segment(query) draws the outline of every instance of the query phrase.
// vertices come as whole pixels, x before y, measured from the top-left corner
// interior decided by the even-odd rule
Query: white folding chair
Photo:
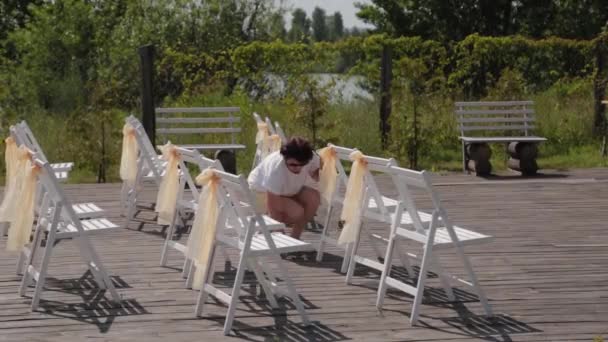
[[[158,187],[160,184],[165,171],[166,161],[156,151],[145,131],[142,124],[134,116],[130,116],[125,119],[135,131],[135,135],[139,150],[139,154],[137,164],[137,175],[135,184],[131,187],[124,181],[121,192],[121,198],[123,213],[126,208],[126,217],[125,228],[129,226],[130,221],[135,217],[137,210],[139,192],[143,186],[144,181],[150,181]]]
[[[184,216],[186,212],[194,212],[197,207],[197,202],[199,198],[199,190],[189,170],[188,166],[193,165],[200,171],[210,168],[223,171],[223,167],[219,161],[206,158],[197,151],[178,147],[176,147],[177,152],[180,156],[179,164],[180,172],[180,187],[176,207],[176,213],[172,223],[167,230],[165,242],[162,249],[160,263],[161,266],[166,266],[168,259],[168,254],[169,248],[176,250],[183,254],[186,250],[186,245],[173,240],[177,225],[179,220],[182,219],[182,226],[186,225]],[[186,260],[184,265],[183,272],[184,278],[190,274],[191,266],[190,260]]]
[[[23,145],[33,152],[37,154],[39,159],[45,162],[49,162],[46,158],[43,150],[36,140],[25,121],[20,122],[22,123],[10,127],[10,133],[18,146]],[[83,203],[77,203],[73,204],[73,209],[79,218],[93,218],[105,216],[105,211],[94,203],[88,202]],[[67,175],[73,164],[74,163],[58,163],[56,164],[49,164],[54,172],[56,179],[59,181],[67,179]],[[40,184],[38,184],[37,191],[37,197],[39,202],[36,208],[38,209],[43,194],[40,192],[45,190]]]
[[[362,217],[390,225],[393,219],[394,211],[399,202],[393,197],[388,197],[381,194],[375,180],[377,176],[383,174],[389,176],[391,175],[391,167],[397,167],[397,162],[392,158],[384,158],[369,156],[364,156],[367,163],[367,171],[364,177],[364,187],[363,208],[367,209],[360,213]],[[350,254],[348,258],[349,262],[346,278],[346,283],[350,285],[357,264],[361,264],[381,272],[384,267],[382,260],[383,260],[385,253],[379,248],[378,243],[388,243],[388,239],[380,234],[374,234],[367,232],[365,227],[362,222],[357,238],[349,250]],[[366,231],[377,259],[369,258],[359,254],[359,249],[361,242],[362,232]],[[399,249],[395,250],[402,264],[410,275],[414,273],[407,254]],[[433,217],[429,213],[418,211],[417,215],[422,222],[430,222]],[[407,213],[402,216],[400,223],[404,225],[412,225],[412,220]]]
[[[339,161],[336,164],[336,171],[338,174],[338,179],[332,200],[327,205],[327,211],[323,228],[317,249],[317,261],[322,261],[325,250],[326,244],[342,247],[338,245],[338,240],[329,236],[330,228],[330,220],[336,206],[341,208],[344,201],[344,195],[348,181],[348,176],[342,163],[351,163],[350,154],[358,149],[328,144],[329,147],[334,147]],[[381,196],[369,172],[365,179],[366,193],[367,196],[363,207],[364,209],[361,214],[366,217],[370,218],[383,220],[387,212],[386,207],[397,205],[395,200],[385,196]],[[343,247],[345,250],[340,271],[346,273],[350,264],[351,255],[353,254],[353,244],[348,244]],[[383,254],[378,248],[376,241],[383,241],[377,235],[368,233],[372,246],[380,258]],[[393,159],[389,162],[394,163]],[[380,205],[375,204],[380,202]]]
[[[252,114],[256,122],[256,125],[262,124],[266,124],[267,125],[268,133],[269,135],[276,134],[275,128],[273,126],[271,120],[267,117],[263,120],[260,115],[254,112],[253,114]],[[256,142],[256,149],[254,157],[252,164],[252,169],[256,167],[262,160],[263,153],[262,151],[262,147],[260,143]]]
[[[284,131],[280,125],[279,122],[275,121],[275,125],[274,127],[276,132],[279,136],[280,137],[283,144],[287,142],[287,137]]]
[[[489,242],[493,237],[475,232],[461,227],[453,226],[440,202],[438,195],[434,192],[429,175],[425,171],[420,172],[393,166],[389,167],[395,184],[399,192],[399,202],[392,217],[391,230],[377,297],[377,308],[381,311],[386,291],[389,286],[414,296],[414,300],[410,320],[411,324],[415,324],[418,318],[428,272],[432,270],[438,274],[449,300],[454,302],[455,298],[450,282],[454,281],[473,289],[477,294],[488,316],[493,316],[492,310],[478,281],[468,257],[464,251],[464,246]],[[407,240],[422,244],[423,252],[417,284],[415,287],[405,283],[391,276],[391,266],[396,243],[402,240]],[[454,248],[462,262],[471,282],[448,274],[442,268],[435,253],[448,248]],[[411,192],[416,189],[424,191],[432,200],[433,209],[430,222],[424,222],[417,207]],[[418,259],[416,255],[408,253],[409,257]]]
[[[24,120],[14,126],[18,129],[17,136],[14,137],[20,146],[21,143],[25,145],[32,151],[39,154],[40,158],[45,161],[49,161],[48,160],[43,150],[38,142],[29,126],[27,124],[25,120]],[[62,181],[67,179],[69,171],[73,168],[74,162],[61,162],[59,163],[54,163],[50,164],[52,168],[55,172],[58,179]]]
[[[246,179],[242,174],[237,176],[220,171],[214,171],[220,177],[219,198],[220,211],[213,250],[205,269],[206,273],[203,277],[201,289],[197,302],[196,311],[197,316],[201,316],[207,296],[211,295],[228,305],[228,310],[224,327],[225,336],[230,332],[241,287],[246,269],[252,270],[266,295],[270,304],[274,308],[278,307],[275,295],[281,294],[291,299],[305,324],[309,323],[307,315],[286,267],[279,254],[300,251],[307,251],[313,249],[310,244],[290,237],[282,233],[272,232],[267,222],[274,220],[256,213],[254,209],[254,198],[248,187]],[[227,294],[213,285],[213,260],[219,244],[224,246],[234,248],[240,251],[240,255],[235,278],[235,282],[231,294]],[[273,229],[285,226],[275,221]],[[276,271],[270,265],[271,261],[278,267]],[[279,283],[280,278],[286,286],[282,287]]]
[[[121,299],[112,282],[102,262],[89,239],[94,234],[110,231],[118,226],[104,218],[82,220],[78,217],[69,200],[61,188],[50,165],[35,155],[33,161],[41,170],[38,175],[38,180],[44,189],[40,214],[37,220],[33,240],[29,247],[24,247],[21,252],[18,264],[18,273],[24,272],[19,292],[21,296],[25,295],[28,286],[35,282],[35,289],[31,305],[32,310],[36,310],[39,304],[41,294],[44,288],[48,268],[53,249],[57,248],[56,243],[62,240],[71,238],[78,244],[80,256],[89,269],[100,289],[108,290],[114,302],[119,303]],[[41,245],[44,233],[46,233],[45,248]],[[43,252],[41,259],[36,257],[36,253]],[[39,268],[34,264],[40,259]]]

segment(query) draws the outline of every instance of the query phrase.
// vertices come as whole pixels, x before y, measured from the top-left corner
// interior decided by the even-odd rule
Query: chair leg
[[[227,314],[223,331],[224,335],[229,335],[231,330],[236,308],[237,302],[239,298],[240,290],[241,285],[243,280],[246,268],[246,260],[247,256],[242,252],[237,271],[235,278],[235,281]]]
[[[290,297],[294,304],[297,310],[301,317],[303,323],[306,325],[310,324],[310,321],[303,304],[295,288],[295,286],[290,276],[289,276],[287,268],[280,257],[280,256],[276,254],[272,256],[275,260],[279,268],[280,275],[285,282],[286,283],[288,296]]]
[[[322,260],[325,246],[325,240],[327,236],[328,232],[329,222],[330,221],[333,210],[333,205],[329,203],[328,207],[327,214],[325,219],[323,228],[319,243],[317,249],[316,261],[319,262],[323,261]]]
[[[9,224],[8,222],[0,222],[0,238],[1,238],[7,235]]]
[[[41,247],[41,236],[42,232],[40,228],[35,231],[34,239],[30,245],[29,255],[26,259],[26,255],[25,251],[21,251],[17,267],[17,274],[23,274],[23,276],[19,292],[20,296],[24,296],[26,292],[27,288],[31,283],[31,276],[29,272],[29,268],[33,263],[36,255]]]
[[[407,252],[402,251],[402,250],[399,245],[395,245],[396,252],[402,264],[405,268],[408,273],[409,276],[412,277],[414,276],[415,272],[409,260],[409,258]]]
[[[346,277],[346,284],[350,284],[356,267],[356,258],[359,247],[360,246],[361,234],[363,227],[361,226],[357,235],[355,242],[351,244],[351,250],[349,254],[349,260],[347,272]]]
[[[381,311],[383,306],[387,288],[386,278],[390,276],[391,269],[392,265],[393,254],[396,247],[396,236],[392,236],[389,241],[384,259],[384,265],[381,276],[379,286],[377,293],[377,297],[376,306],[379,311]]]
[[[431,264],[432,266],[439,275],[442,285],[449,301],[455,301],[455,297],[451,284],[449,277],[447,277],[442,266],[441,265],[439,260],[434,254]]]
[[[491,307],[483,290],[480,285],[477,277],[468,258],[464,253],[462,246],[457,246],[458,253],[462,259],[463,263],[475,290],[483,306],[487,316],[494,316],[493,311]]]
[[[166,235],[165,241],[163,245],[161,253],[160,266],[164,267],[165,266],[166,266],[168,255],[168,250],[170,242],[173,238],[173,236],[178,218],[179,215],[176,214],[173,219],[167,230]]]
[[[127,207],[127,199],[129,190],[128,187],[127,183],[123,181],[121,189],[121,215],[124,216],[125,214],[125,210]]]
[[[53,234],[49,234],[49,238],[47,238],[47,242],[44,253],[35,287],[35,291],[33,297],[32,296],[31,310],[34,311],[38,308],[39,303],[46,279],[46,275],[48,267],[52,253],[54,242]],[[22,287],[26,286],[26,278],[30,278],[28,276],[24,276],[22,283]],[[30,275],[29,265],[26,271],[26,275]]]
[[[346,273],[350,264],[351,256],[352,258],[353,248],[353,243],[348,243],[350,244],[346,244],[343,259],[341,266],[340,272],[342,273]]]
[[[272,291],[272,287],[266,277],[263,271],[261,270],[260,265],[257,259],[249,261],[249,268],[253,271],[265,294],[265,295],[269,302],[272,308],[278,308],[278,303],[275,296],[274,292]]]
[[[206,301],[208,296],[208,292],[206,291],[205,287],[207,283],[211,283],[213,279],[214,269],[215,255],[217,246],[214,246],[211,255],[208,266],[208,271],[203,277],[200,291],[198,297],[195,309],[195,314],[197,317],[201,316],[204,308],[204,305]],[[190,272],[194,274],[194,271]]]
[[[100,288],[104,288],[108,290],[115,303],[121,303],[122,299],[109,276],[108,272],[96,251],[91,243],[88,239],[80,237],[79,239],[82,244],[82,250],[88,250],[89,255],[96,268],[97,276],[99,278],[98,283]]]
[[[182,270],[182,275],[181,273],[182,278],[187,279],[189,274],[191,270],[192,264],[192,260],[186,257],[184,261],[183,267]]]
[[[416,324],[419,314],[420,306],[423,298],[428,269],[432,258],[432,245],[426,244],[425,246],[417,284],[416,295],[414,296],[414,300],[411,314],[410,323],[412,325]],[[433,238],[428,240],[433,241]]]

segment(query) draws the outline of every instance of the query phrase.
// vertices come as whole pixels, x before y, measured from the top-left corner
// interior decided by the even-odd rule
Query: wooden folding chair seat
[[[418,318],[428,272],[432,271],[437,273],[449,300],[454,302],[455,298],[451,285],[452,280],[474,290],[481,302],[487,315],[492,316],[492,310],[478,281],[468,257],[465,253],[463,247],[469,245],[486,243],[492,240],[491,236],[478,233],[462,227],[453,226],[436,193],[433,189],[429,175],[425,172],[420,172],[394,166],[389,167],[396,187],[399,192],[399,202],[394,212],[388,244],[377,297],[377,308],[381,311],[387,288],[392,287],[414,296],[413,306],[410,318],[411,324],[415,324]],[[423,253],[416,287],[391,276],[391,267],[394,253],[397,243],[403,240],[413,241],[423,245]],[[454,248],[469,277],[469,281],[451,275],[442,268],[435,251],[448,248]],[[430,222],[424,222],[419,213],[412,192],[417,189],[422,191],[431,198],[433,209]],[[412,223],[405,225],[401,223],[405,214],[410,216]],[[408,258],[420,260],[416,255],[408,252]]]
[[[31,306],[32,310],[36,310],[44,287],[51,256],[54,249],[58,247],[57,243],[62,240],[72,238],[78,244],[80,256],[92,274],[100,289],[107,289],[115,303],[119,303],[121,299],[112,282],[103,264],[89,238],[100,231],[105,231],[119,227],[106,219],[101,219],[82,220],[78,217],[71,204],[56,179],[54,171],[47,162],[34,155],[33,161],[40,169],[38,180],[44,189],[42,202],[32,241],[29,246],[22,247],[18,264],[18,273],[23,272],[23,277],[19,292],[21,296],[25,296],[28,286],[35,284],[35,288]],[[43,253],[39,267],[35,265],[37,253]],[[44,235],[46,235],[46,242],[43,248],[42,244]]]
[[[224,327],[224,334],[228,335],[231,329],[237,303],[245,272],[248,268],[253,271],[270,304],[274,308],[279,307],[275,297],[280,294],[291,299],[305,324],[309,323],[308,317],[290,276],[280,256],[281,253],[313,250],[311,245],[278,232],[271,232],[266,225],[263,215],[256,213],[253,206],[254,196],[250,191],[246,179],[242,174],[238,176],[220,171],[215,171],[216,175],[220,177],[218,193],[220,210],[217,225],[213,250],[205,268],[207,272],[203,277],[201,289],[197,302],[196,311],[197,316],[201,316],[207,296],[211,295],[229,306]],[[219,245],[240,250],[240,256],[237,267],[234,286],[230,295],[213,285],[213,260]],[[277,265],[277,271],[270,267],[270,263]],[[280,278],[285,286],[279,282]]]

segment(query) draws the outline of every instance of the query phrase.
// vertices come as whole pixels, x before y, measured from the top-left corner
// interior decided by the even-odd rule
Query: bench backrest
[[[161,138],[163,143],[169,140],[169,136],[205,134],[230,134],[230,143],[235,144],[237,139],[236,134],[242,131],[239,124],[240,120],[240,107],[192,107],[190,108],[156,108],[156,133]],[[200,144],[200,139],[196,142]]]
[[[483,102],[455,102],[455,113],[457,120],[458,126],[461,136],[471,136],[471,132],[485,132],[484,135],[496,135],[488,133],[489,131],[500,132],[510,135],[519,135],[528,136],[535,127],[535,118],[533,106],[533,101],[487,101]]]

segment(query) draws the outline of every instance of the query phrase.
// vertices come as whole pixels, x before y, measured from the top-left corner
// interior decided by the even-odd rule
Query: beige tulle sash
[[[20,188],[25,171],[25,163],[26,159],[20,160],[18,156],[19,152],[15,140],[11,137],[9,137],[5,139],[6,146],[5,151],[6,181],[4,195],[2,203],[0,206],[0,222],[12,222],[15,216],[17,200],[16,197]]]
[[[273,134],[266,138],[265,147],[262,154],[262,159],[266,157],[268,154],[272,153],[281,149],[282,140],[278,134]]]
[[[120,178],[130,186],[134,186],[137,174],[137,168],[138,146],[135,134],[135,129],[127,122],[123,127],[123,135],[122,150],[120,168]]]
[[[218,186],[220,179],[211,168],[205,170],[196,177],[196,184],[203,186],[198,201],[198,206],[196,211],[191,233],[187,244],[186,253],[186,257],[194,261],[196,266],[196,271],[194,277],[193,288],[199,289],[202,285],[203,277],[207,272],[207,266],[212,250],[215,239],[217,220],[219,212],[218,203]]]
[[[358,234],[361,223],[361,214],[363,198],[365,186],[364,179],[367,172],[367,162],[364,155],[359,151],[353,151],[349,157],[353,163],[348,181],[341,217],[341,219],[345,223],[339,238],[338,243],[340,245],[354,242]]]
[[[7,243],[7,250],[12,251],[20,251],[30,240],[30,236],[34,219],[34,211],[37,177],[40,171],[40,167],[31,163],[31,156],[25,148],[21,147],[19,150],[19,160],[24,162],[24,168],[20,171],[25,174],[23,181],[16,197],[16,207],[18,212],[10,226]]]
[[[336,168],[337,159],[337,155],[336,151],[334,147],[329,146],[324,148],[319,151],[319,157],[320,157],[322,166],[320,172],[319,187],[321,196],[327,203],[331,203],[332,198],[334,193],[336,189],[337,179],[338,174]]]
[[[280,136],[277,134],[270,135],[268,125],[265,123],[257,123],[258,131],[256,137],[256,143],[259,149],[261,158],[262,160],[268,155],[273,152],[280,150],[282,142]]]
[[[167,162],[165,172],[161,182],[157,196],[155,211],[158,213],[158,217],[157,221],[159,225],[169,225],[173,222],[179,188],[179,173],[178,166],[180,158],[175,146],[169,142],[160,148],[163,156],[163,157]]]

